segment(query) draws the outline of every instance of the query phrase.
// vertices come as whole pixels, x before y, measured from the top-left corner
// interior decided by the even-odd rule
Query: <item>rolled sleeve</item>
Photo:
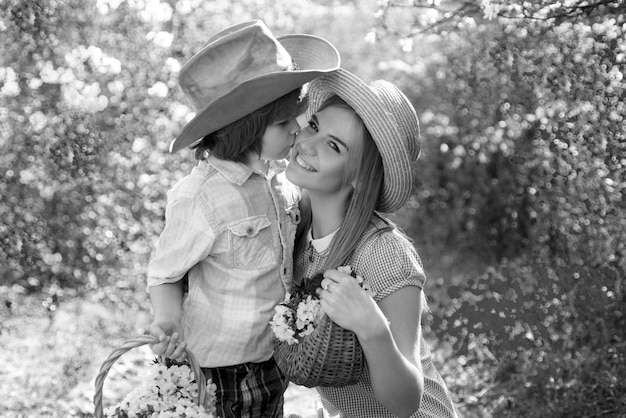
[[[153,258],[149,261],[147,276],[147,287],[178,281],[195,265],[206,258],[210,253],[215,241],[215,233],[206,218],[207,209],[205,208],[201,199],[190,197],[172,199],[167,205],[165,226],[158,240]]]

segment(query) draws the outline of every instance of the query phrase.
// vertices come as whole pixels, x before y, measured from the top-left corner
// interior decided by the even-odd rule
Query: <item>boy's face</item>
[[[289,119],[291,120],[280,121],[268,126],[262,138],[262,148],[260,158],[266,160],[278,160],[286,158],[290,151],[290,150],[294,143],[296,133],[299,131],[299,126],[295,119]]]

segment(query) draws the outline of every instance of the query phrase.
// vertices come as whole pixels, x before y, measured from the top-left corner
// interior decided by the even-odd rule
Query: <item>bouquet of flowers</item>
[[[146,344],[155,344],[160,340],[152,335],[143,334],[129,339],[110,353],[101,366],[95,379],[94,410],[95,418],[113,417],[118,418],[156,418],[189,417],[216,418],[216,387],[209,378],[206,383],[200,365],[190,350],[185,350],[186,362],[182,363],[166,360],[165,364],[156,361],[151,365],[146,377],[139,386],[128,394],[118,406],[104,409],[102,400],[104,381],[115,361],[128,351]]]
[[[290,345],[299,343],[302,338],[312,333],[319,322],[323,314],[321,310],[320,302],[316,290],[321,287],[321,283],[323,279],[323,273],[318,273],[312,278],[303,280],[299,285],[294,286],[291,293],[286,294],[284,302],[275,307],[275,313],[270,323],[273,332],[277,339]],[[370,294],[372,294],[370,286],[363,278],[355,273],[350,266],[341,266],[336,270],[349,274],[356,279],[360,286]]]
[[[286,295],[284,302],[275,307],[275,313],[269,324],[275,336],[274,343],[274,357],[279,367],[292,382],[308,387],[321,386],[342,386],[355,383],[359,380],[365,365],[365,359],[356,334],[337,325],[322,311],[319,298],[316,291],[320,286],[324,276],[320,273],[293,287],[292,292]],[[349,265],[337,269],[349,274],[371,295],[373,294],[368,283],[355,273]]]
[[[189,366],[185,364],[166,365],[155,361],[150,368],[148,374],[142,384],[128,394],[117,407],[104,408],[104,417],[125,418],[145,418],[150,417],[167,418],[182,417],[215,418],[215,395],[216,387],[209,379],[206,392],[207,396],[205,405],[201,406],[195,401],[198,397],[198,389],[192,372]]]
[[[315,291],[320,285],[324,275],[320,273],[309,280],[304,280],[300,286],[294,286],[292,293],[287,293],[284,302],[275,307],[275,313],[272,320],[270,321],[270,325],[277,339],[290,345],[298,343],[301,338],[312,333],[321,316],[321,308],[319,298]]]

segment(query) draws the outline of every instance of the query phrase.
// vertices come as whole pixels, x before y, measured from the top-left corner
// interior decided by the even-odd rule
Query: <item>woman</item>
[[[416,112],[406,97],[392,83],[377,81],[368,85],[346,70],[314,80],[309,88],[311,120],[297,137],[286,174],[290,181],[304,189],[307,198],[302,206],[303,215],[295,255],[294,280],[298,282],[325,270],[319,293],[323,310],[333,321],[357,335],[367,361],[364,377],[355,385],[318,388],[327,417],[457,417],[456,412],[445,384],[433,365],[421,333],[420,318],[425,305],[422,291],[425,278],[419,257],[408,238],[394,225],[380,214],[393,212],[405,204],[412,191],[411,163],[417,159],[420,150],[419,127]],[[335,268],[349,264],[368,284],[374,294],[366,292],[349,274],[340,272]]]

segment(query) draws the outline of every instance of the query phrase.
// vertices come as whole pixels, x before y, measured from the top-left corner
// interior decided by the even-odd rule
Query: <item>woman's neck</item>
[[[335,196],[319,196],[311,195],[311,212],[312,216],[311,223],[311,232],[313,239],[323,238],[340,227],[344,220],[346,209],[346,199],[342,199]]]

